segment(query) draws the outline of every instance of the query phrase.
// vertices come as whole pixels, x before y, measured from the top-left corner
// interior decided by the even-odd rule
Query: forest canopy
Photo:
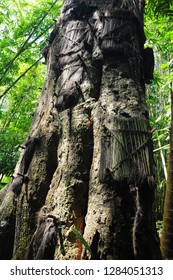
[[[0,179],[1,182],[8,181],[8,176],[12,174],[20,152],[20,146],[26,138],[32,119],[36,106],[37,101],[43,85],[46,68],[44,59],[41,53],[43,49],[48,43],[49,35],[54,26],[54,21],[60,12],[60,8],[62,5],[62,1],[40,1],[26,0],[16,1],[12,0],[10,1],[2,1],[0,5],[0,92],[0,168],[1,172]]]

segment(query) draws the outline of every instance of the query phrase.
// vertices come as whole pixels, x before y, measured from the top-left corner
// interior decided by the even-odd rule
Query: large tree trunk
[[[152,133],[148,119],[148,112],[145,100],[145,92],[144,79],[148,82],[152,77],[153,56],[151,49],[143,50],[145,39],[143,28],[143,1],[131,0],[65,0],[62,12],[50,37],[50,43],[45,52],[47,63],[47,73],[43,90],[41,95],[25,149],[17,166],[12,183],[0,193],[1,204],[0,252],[1,258],[26,259],[160,259],[161,255],[153,215],[153,205],[155,186],[153,175]],[[74,225],[91,248],[92,253],[83,245],[73,230]],[[8,253],[4,244],[8,235],[10,239]]]

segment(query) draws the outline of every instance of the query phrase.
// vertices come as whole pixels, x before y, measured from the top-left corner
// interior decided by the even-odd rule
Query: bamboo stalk
[[[170,150],[168,160],[167,178],[166,187],[166,192],[164,208],[163,224],[163,228],[161,242],[161,248],[162,254],[165,259],[173,259],[173,237],[172,239],[173,233],[173,202],[172,204],[173,198],[173,93],[171,89],[171,119],[170,140]]]
[[[167,181],[167,171],[165,158],[163,152],[161,145],[160,139],[158,139],[158,142],[160,154],[161,159],[163,168],[165,178]],[[157,138],[159,136],[157,131]]]

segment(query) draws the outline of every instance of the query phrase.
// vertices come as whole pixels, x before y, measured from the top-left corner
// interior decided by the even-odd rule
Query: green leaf
[[[90,253],[92,256],[92,252],[90,247],[86,241],[76,228],[73,224],[73,226],[71,228],[73,232],[79,239],[84,246]]]
[[[160,67],[163,69],[167,68],[169,66],[169,62],[167,62],[163,64],[162,63]]]

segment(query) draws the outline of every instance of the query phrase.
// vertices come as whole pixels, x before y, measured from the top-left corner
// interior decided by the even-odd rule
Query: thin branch
[[[156,152],[164,149],[168,149],[170,146],[170,144],[166,144],[168,145],[161,146],[158,148],[153,150],[153,152]]]
[[[158,139],[158,143],[160,151],[160,155],[162,163],[162,165],[164,173],[165,178],[167,181],[167,172],[166,161],[164,156],[163,149],[162,150],[160,139]]]
[[[37,24],[32,30],[29,34],[26,40],[21,47],[15,56],[8,62],[4,68],[5,68],[5,70],[0,80],[0,82],[2,81],[8,71],[11,67],[13,63],[22,52],[26,50],[26,46],[28,42],[41,23],[42,23],[45,18],[49,13],[50,11],[54,6],[58,0],[55,0],[49,9],[40,20]],[[32,42],[33,43],[35,40]]]
[[[26,49],[27,51],[28,47],[29,47],[34,43],[41,37],[45,34],[46,31],[50,29],[50,28],[54,26],[54,23],[50,25],[46,28],[48,29],[42,30],[44,31],[37,36],[39,37],[37,37],[32,41],[29,43],[27,49],[25,48],[24,52]]]
[[[23,96],[15,105],[15,108],[13,105],[13,109],[9,117],[9,113],[6,119],[5,120],[4,124],[3,124],[1,132],[4,134],[7,128],[7,126],[8,128],[11,122],[14,118],[15,114],[19,111],[20,106],[23,100]]]
[[[0,96],[1,99],[4,95],[6,95],[9,90],[14,86],[15,86],[18,81],[24,76],[28,73],[26,72],[28,72],[43,58],[41,57],[36,61],[23,73],[12,83],[12,85],[7,88]]]

